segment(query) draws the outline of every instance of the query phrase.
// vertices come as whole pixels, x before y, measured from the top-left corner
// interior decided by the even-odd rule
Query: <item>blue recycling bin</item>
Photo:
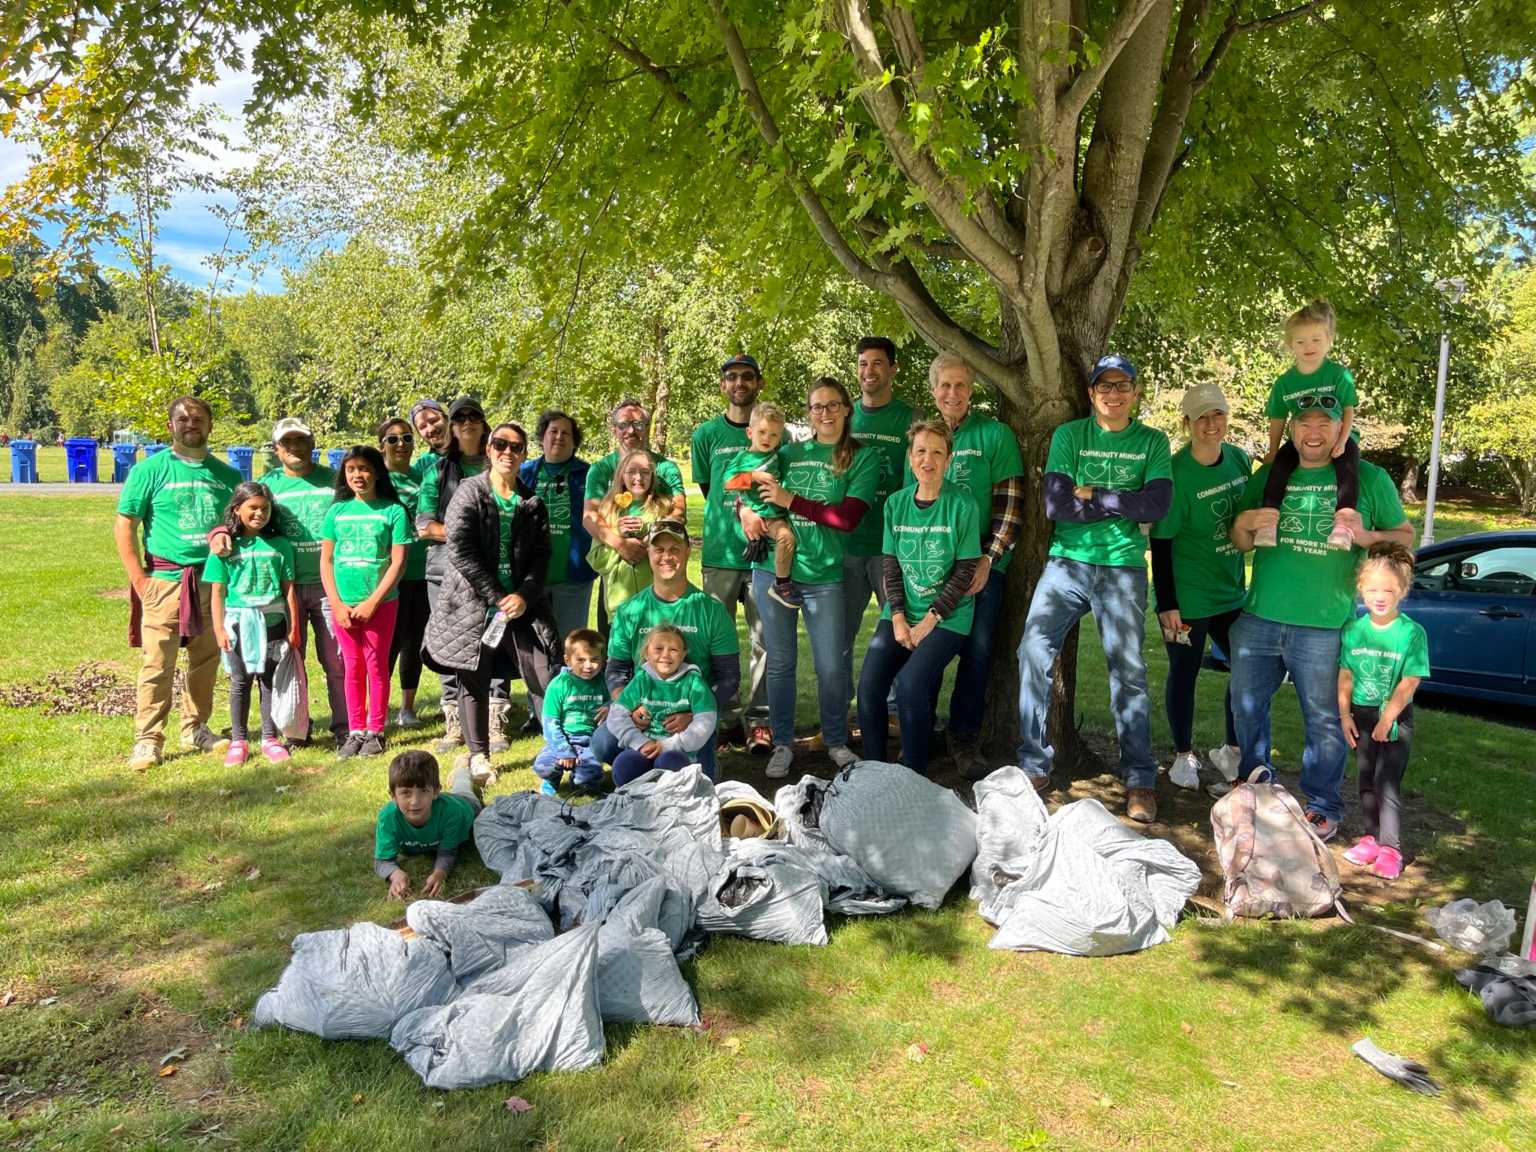
[[[84,438],[71,438],[66,440],[65,444],[68,479],[70,483],[99,483],[97,459],[98,443],[94,439]]]
[[[11,479],[13,483],[23,483],[34,484],[38,483],[36,456],[36,442],[32,440],[17,439],[10,441],[11,465]]]
[[[155,443],[143,445],[144,454],[146,459],[166,449],[168,445]]]
[[[113,475],[113,483],[121,483],[125,481],[129,471],[137,461],[138,451],[138,444],[113,444],[112,448],[114,460]]]
[[[252,477],[252,472],[254,449],[248,446],[232,446],[227,449],[228,462],[240,473],[243,481],[250,481]]]
[[[317,465],[321,463],[322,449],[316,448],[312,450],[312,462]]]
[[[333,448],[328,450],[327,454],[328,464],[333,470],[340,468],[342,459],[347,449],[337,448]]]

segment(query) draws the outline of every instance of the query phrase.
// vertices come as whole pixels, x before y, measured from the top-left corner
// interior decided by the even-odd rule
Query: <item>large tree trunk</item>
[[[1406,504],[1419,502],[1418,489],[1419,480],[1424,463],[1414,456],[1410,456],[1406,464],[1402,480],[1399,485],[1399,492],[1400,500]]]

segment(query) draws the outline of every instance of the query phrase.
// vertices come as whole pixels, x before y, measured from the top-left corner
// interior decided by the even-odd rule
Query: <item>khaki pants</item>
[[[148,741],[162,747],[171,704],[173,679],[180,647],[178,626],[179,580],[151,579],[143,601],[142,634],[143,663],[138,677],[135,741]],[[188,641],[185,690],[179,708],[182,745],[190,747],[193,730],[210,720],[220,653],[212,628],[211,585],[200,581],[199,594],[205,626],[204,633]]]
[[[744,683],[748,685],[748,700],[744,718],[740,692],[722,711],[719,721],[720,730],[728,730],[745,721],[747,727],[766,727],[768,722],[766,679],[766,653],[764,648],[762,624],[753,590],[751,570],[703,567],[701,573],[702,590],[723,605],[734,625],[738,603],[744,609],[748,629],[750,646],[750,665]]]

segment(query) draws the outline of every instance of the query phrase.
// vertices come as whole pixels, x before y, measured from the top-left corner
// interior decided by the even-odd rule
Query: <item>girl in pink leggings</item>
[[[336,493],[322,527],[321,576],[330,604],[343,665],[350,734],[338,750],[338,757],[381,755],[384,751],[383,736],[389,700],[388,658],[396,620],[398,583],[405,566],[407,546],[415,537],[378,449],[356,445],[346,452],[338,469]]]

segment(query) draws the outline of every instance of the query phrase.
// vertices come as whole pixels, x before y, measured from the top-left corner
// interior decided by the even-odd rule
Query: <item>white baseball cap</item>
[[[311,430],[300,418],[288,417],[279,420],[274,427],[271,439],[274,444],[279,443],[285,436],[297,434],[313,440],[314,436]]]
[[[1192,386],[1186,390],[1180,404],[1182,414],[1192,420],[1212,410],[1219,410],[1225,415],[1229,414],[1229,406],[1220,386],[1212,381],[1203,381]]]

